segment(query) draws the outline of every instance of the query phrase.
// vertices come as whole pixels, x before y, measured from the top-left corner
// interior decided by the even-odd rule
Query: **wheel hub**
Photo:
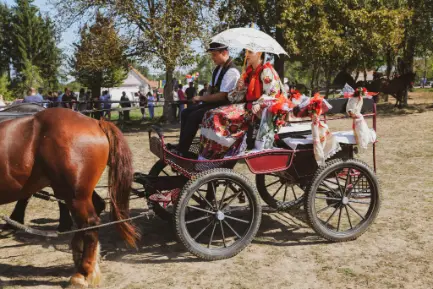
[[[342,199],[342,203],[343,205],[347,205],[349,203],[349,199],[347,197],[343,197]]]
[[[218,220],[220,221],[224,220],[225,216],[223,212],[221,211],[217,211],[215,215],[217,219]]]

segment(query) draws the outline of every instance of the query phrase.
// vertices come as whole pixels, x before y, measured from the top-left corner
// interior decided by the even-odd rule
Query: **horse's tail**
[[[109,194],[111,201],[111,214],[115,221],[127,219],[129,216],[129,196],[133,179],[132,154],[128,145],[120,130],[113,124],[99,119],[99,125],[106,135],[109,142],[109,157],[108,162],[109,170],[109,174],[108,178],[109,182]],[[132,246],[136,248],[136,241],[140,236],[135,227],[131,222],[122,222],[117,225],[118,230],[125,241]]]

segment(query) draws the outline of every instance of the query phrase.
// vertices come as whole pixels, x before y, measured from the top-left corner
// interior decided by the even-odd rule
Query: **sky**
[[[77,23],[62,31],[61,40],[59,47],[68,55],[72,55],[73,51],[72,43],[79,41],[79,26]],[[55,8],[49,2],[49,0],[34,0],[33,4],[39,8],[42,13],[49,13],[50,17],[55,21],[61,21],[61,18],[58,17]],[[201,47],[199,41],[192,43],[192,47],[196,52],[201,53],[205,53]],[[148,65],[151,74],[158,74],[162,72],[162,70],[158,68]],[[0,0],[0,2],[6,3],[9,6],[15,6],[15,0]],[[182,71],[187,69],[185,67]]]
[[[61,42],[59,45],[69,56],[72,52],[72,43],[77,42],[79,37],[78,32],[79,28],[77,24],[75,24],[68,28],[62,32]],[[56,17],[56,12],[53,6],[49,4],[49,2],[45,0],[36,0],[32,3],[39,8],[41,12],[45,13],[49,13],[53,20],[56,21],[61,20]],[[4,2],[9,6],[15,6],[15,0],[0,0],[0,2]]]

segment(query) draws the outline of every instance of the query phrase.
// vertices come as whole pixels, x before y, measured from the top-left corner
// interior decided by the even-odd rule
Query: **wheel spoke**
[[[279,180],[276,181],[270,184],[264,186],[266,187],[266,188],[279,182],[281,181]]]
[[[336,171],[334,172],[336,180],[336,181],[340,191],[341,195],[341,197],[344,193],[342,190],[342,188],[340,184],[338,179],[338,175]]]
[[[346,205],[348,206],[363,220],[365,220],[365,218],[356,210],[349,204]]]
[[[240,234],[237,233],[233,228],[227,221],[223,220],[223,221],[231,230],[240,240],[241,238]]]
[[[193,209],[204,212],[211,214],[214,214],[214,212],[207,210],[203,209],[199,207],[188,205],[187,207],[191,209]]]
[[[347,207],[348,206],[344,206],[345,208],[348,219],[349,224],[351,228],[352,230],[353,228],[350,217]]]
[[[226,244],[225,240],[225,236],[223,226],[222,221],[219,221],[220,226],[222,235],[223,243],[225,248],[227,247]]]
[[[250,208],[248,208],[241,206],[238,206],[234,207],[232,209],[226,210],[224,212],[225,214],[234,212],[245,211],[249,209]]]
[[[202,220],[208,219],[208,218],[212,217],[212,215],[209,215],[195,219],[187,221],[186,220],[186,224],[189,224],[201,221]]]
[[[340,225],[341,221],[342,212],[342,208],[340,205],[340,210],[338,220],[337,228],[337,232],[339,232]]]
[[[355,200],[349,200],[349,203],[353,203],[364,204],[370,205],[371,203],[372,202],[367,202]]]
[[[228,189],[227,182],[226,183],[222,197],[222,198],[218,207],[218,209],[221,209],[221,207],[223,203],[227,190]]]
[[[163,173],[167,176],[169,176],[169,175],[163,168],[162,173]]]
[[[326,197],[323,197],[317,196],[314,198],[319,199],[330,200],[341,201],[341,198]]]
[[[283,186],[285,184],[281,184],[281,185],[277,190],[272,196],[272,198],[274,198]]]
[[[325,181],[327,180],[323,180],[321,184],[322,186],[322,184],[326,187],[332,192],[336,195],[340,195],[334,191],[334,189],[328,186]]]
[[[356,181],[353,185],[350,191],[347,196],[349,198],[351,197],[352,193],[359,182],[364,176],[362,174]]]
[[[344,190],[344,194],[342,195],[345,195],[347,191],[348,186],[350,182],[351,177],[350,174],[350,170],[351,170],[349,167],[347,173],[346,178]]]
[[[244,191],[240,190],[236,192],[237,193],[233,195],[232,199],[221,208],[219,209],[222,211],[224,211],[226,207],[230,205],[230,204]]]
[[[326,226],[328,223],[335,214],[336,212],[339,208],[338,206],[331,215],[327,220],[325,223]]]
[[[295,200],[297,200],[298,199],[295,192],[293,185],[292,188],[291,186],[292,190]]]
[[[218,202],[216,196],[216,191],[214,182],[212,180],[211,185],[211,189],[213,193],[214,196],[215,208],[219,207],[218,206]]]
[[[283,200],[283,202],[285,202],[287,193],[287,186],[286,184],[285,188]]]
[[[333,204],[329,204],[329,205],[323,208],[316,212],[317,215],[329,208],[331,207],[335,207],[336,204],[334,202]]]
[[[217,224],[214,220],[213,224],[214,224],[211,234],[210,239],[208,245],[208,247],[209,249],[212,242],[214,234]]]
[[[225,214],[225,218],[226,218],[240,222],[248,224],[250,223],[249,221],[245,220],[230,216],[226,215]]]
[[[203,197],[199,191],[197,190],[196,192],[202,200],[204,200],[208,205],[211,209],[215,209],[213,205],[204,197]]]
[[[209,222],[201,231],[197,233],[195,237],[193,239],[195,240],[209,227],[212,223],[213,222]]]

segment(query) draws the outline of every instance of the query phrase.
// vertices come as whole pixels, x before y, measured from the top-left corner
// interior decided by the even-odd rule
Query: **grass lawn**
[[[133,120],[140,120],[142,119],[142,115],[140,109],[136,108],[138,109],[131,110],[130,113],[130,119]],[[154,108],[154,117],[155,119],[159,119],[163,114],[163,107],[161,106],[159,106]],[[111,119],[112,121],[116,121],[119,120],[119,112],[115,111],[114,110],[111,114]],[[149,121],[151,120],[149,116],[149,111],[150,110],[146,109],[146,115],[145,120]]]

